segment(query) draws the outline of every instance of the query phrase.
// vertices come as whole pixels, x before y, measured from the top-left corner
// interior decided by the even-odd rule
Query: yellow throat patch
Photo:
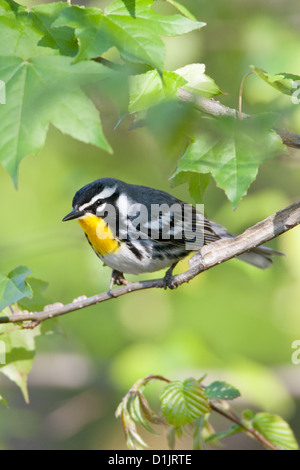
[[[90,215],[85,217],[77,220],[85,232],[87,236],[89,241],[96,252],[103,256],[107,255],[112,253],[118,249],[120,244],[117,239],[115,239],[111,230],[103,220],[103,219],[97,217],[97,216]]]

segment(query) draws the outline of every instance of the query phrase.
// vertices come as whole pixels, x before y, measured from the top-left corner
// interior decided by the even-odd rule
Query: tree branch
[[[245,432],[252,435],[252,437],[253,437],[270,450],[276,450],[277,448],[261,434],[255,429],[253,428],[248,428],[238,416],[236,416],[228,405],[227,406],[228,411],[227,411],[216,405],[210,402],[211,409],[222,416],[227,419],[241,427]]]
[[[300,200],[282,210],[279,211],[253,226],[249,228],[243,233],[235,238],[223,239],[202,247],[190,260],[190,269],[182,273],[175,275],[172,279],[174,288],[191,280],[197,275],[211,268],[267,242],[272,239],[300,224]],[[42,312],[14,312],[12,315],[0,317],[0,324],[8,323],[29,322],[23,326],[35,326],[35,322],[41,322],[48,319],[59,316],[93,305],[125,295],[136,291],[154,288],[164,288],[165,286],[163,278],[143,281],[131,282],[124,286],[114,289],[113,292],[106,292],[87,298],[86,296],[76,299],[71,304],[55,304],[46,306]]]
[[[193,102],[199,110],[213,116],[218,117],[226,116],[245,119],[251,117],[250,115],[243,113],[239,114],[237,110],[226,106],[217,101],[210,99],[205,98],[183,89],[184,88],[178,88],[178,95],[180,100],[185,101]],[[284,129],[274,128],[278,135],[281,137],[282,141],[286,146],[295,148],[300,149],[300,135],[296,133],[291,132]]]
[[[241,119],[249,118],[252,116],[241,112],[240,114],[238,110],[226,106],[218,101],[199,96],[180,87],[178,89],[178,96],[181,101],[193,102],[199,110],[216,117],[229,116]],[[289,147],[300,149],[300,134],[295,133],[285,129],[275,128],[274,129],[281,138],[283,143],[284,144]],[[110,61],[102,57],[96,57],[91,60],[100,63],[106,66],[117,69],[117,70],[123,68],[118,64]]]

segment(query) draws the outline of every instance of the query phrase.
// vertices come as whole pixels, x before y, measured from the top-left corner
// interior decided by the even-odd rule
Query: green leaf
[[[1,394],[0,397],[0,402],[4,404],[4,405],[8,407],[8,403],[7,402],[2,396]]]
[[[129,96],[129,111],[130,113],[142,111],[156,104],[169,99],[175,99],[177,95],[177,88],[185,84],[185,80],[173,72],[164,71],[162,77],[155,69],[144,74],[135,75],[131,77],[129,83],[130,87]]]
[[[130,413],[130,407],[132,396],[129,392],[123,399],[119,405],[117,409],[115,414],[116,418],[120,418],[122,423],[123,428],[125,433],[126,441],[127,446],[132,449],[137,450],[142,450],[147,447],[147,445],[140,436],[137,431],[136,425]]]
[[[0,12],[1,16],[11,17],[15,17],[14,16],[13,4],[10,1],[4,0],[0,0]],[[21,7],[25,10],[26,10],[26,7]],[[18,5],[16,4],[15,4],[16,6]]]
[[[0,372],[2,373],[15,383],[22,391],[25,401],[29,401],[27,386],[27,377],[32,367],[36,349],[35,338],[42,334],[42,325],[38,326],[32,330],[28,329],[22,329],[11,331],[11,326],[7,325],[0,325],[1,342],[5,345],[5,354],[6,364],[0,364]],[[48,330],[47,333],[51,333],[53,332]]]
[[[13,0],[0,0],[0,5],[2,4],[6,4],[11,11],[16,14],[17,14],[21,12],[25,12],[27,11],[27,7],[19,4],[17,3]]]
[[[245,410],[244,410],[242,414],[243,418],[244,419],[249,421],[253,419],[255,415],[255,414],[252,410],[248,409],[247,409]]]
[[[146,125],[155,138],[158,139],[161,146],[165,147],[167,154],[171,155],[173,154],[178,155],[178,148],[185,148],[186,146],[187,137],[195,125],[195,121],[199,115],[192,103],[184,102],[180,102],[177,98],[173,100],[165,100],[147,109],[145,120],[141,122],[141,125]]]
[[[251,68],[256,75],[274,88],[278,91],[284,94],[291,95],[294,93],[296,88],[299,88],[300,80],[300,76],[298,75],[287,73],[283,73],[272,75],[266,72],[262,69],[251,65]],[[297,86],[299,87],[295,86],[295,82],[299,82]]]
[[[52,28],[52,25],[64,9],[71,7],[67,2],[56,2],[52,3],[39,5],[31,8],[31,14],[34,20],[34,23],[43,34],[43,38],[39,41],[38,45],[54,49],[58,49],[61,54],[71,56],[75,56],[78,52],[78,42],[75,36],[73,28],[67,27],[62,27]]]
[[[176,429],[173,427],[169,427],[167,430],[167,438],[168,446],[170,450],[174,450],[176,441]]]
[[[22,309],[27,310],[32,312],[39,311],[43,310],[44,306],[50,304],[49,300],[43,296],[43,291],[48,287],[48,283],[38,279],[32,278],[28,278],[27,281],[32,291],[32,298],[23,298],[18,301],[18,306]]]
[[[231,400],[232,400],[240,396],[240,392],[236,388],[225,382],[220,381],[216,381],[205,387],[205,394],[206,398],[210,399]]]
[[[236,206],[247,191],[250,185],[256,178],[259,165],[266,160],[279,155],[285,150],[280,138],[275,132],[270,130],[274,118],[263,115],[258,115],[250,119],[238,120],[232,118],[220,119],[210,122],[211,129],[200,136],[188,147],[184,155],[179,161],[176,169],[171,179],[175,184],[183,180],[182,173],[191,172],[203,174],[210,173],[214,178],[218,186],[224,190],[229,200]]]
[[[181,87],[194,93],[207,98],[211,98],[218,95],[223,93],[216,84],[213,79],[205,74],[205,64],[190,64],[176,70],[175,72],[186,80],[186,84]]]
[[[181,14],[194,21],[196,21],[196,19],[189,11],[189,10],[180,3],[174,0],[166,0],[166,2],[170,4],[176,8]]]
[[[260,433],[269,441],[274,445],[285,450],[299,450],[298,444],[292,431],[287,422],[279,416],[270,414],[268,413],[262,412],[256,414],[252,422],[254,428]]]
[[[238,433],[243,432],[243,428],[236,424],[234,424],[227,430],[216,433],[214,433],[205,438],[205,443],[209,443],[213,445],[217,445],[219,440]]]
[[[181,171],[173,175],[170,179],[172,188],[187,182],[189,186],[189,191],[191,196],[196,203],[202,203],[205,191],[210,182],[210,174],[200,174],[196,172],[190,171]]]
[[[99,113],[93,104],[82,91],[81,86],[94,83],[109,77],[114,73],[102,65],[92,62],[72,64],[71,58],[60,56],[37,57],[31,60],[25,61],[16,57],[2,57],[0,59],[0,77],[6,84],[7,105],[0,106],[0,118],[1,122],[0,137],[0,161],[16,182],[18,166],[22,158],[29,154],[37,152],[44,144],[49,124],[51,123],[60,130],[81,141],[93,144],[108,151],[111,150],[103,134]]]
[[[204,448],[203,441],[203,428],[205,423],[204,418],[202,415],[201,417],[195,420],[193,428],[193,450],[201,450]]]
[[[38,44],[43,36],[43,32],[36,26],[34,17],[27,11],[26,7],[20,6],[13,2],[6,2],[1,0],[0,7],[0,12],[2,9],[2,13],[0,16],[0,55],[21,57],[25,60],[43,54],[53,54],[53,50],[49,48],[41,47]]]
[[[165,48],[160,36],[174,36],[186,33],[204,26],[204,23],[198,22],[181,15],[166,16],[155,13],[152,8],[153,0],[117,0],[106,8],[105,13],[96,8],[85,8],[74,6],[63,11],[53,26],[68,26],[74,28],[80,44],[79,52],[76,59],[81,60],[98,57],[111,48],[116,47],[124,60],[136,63],[145,63],[152,67],[162,70],[165,56]]]
[[[161,400],[161,407],[163,415],[170,425],[177,427],[182,426],[191,422],[205,414],[210,412],[210,407],[200,384],[195,379],[191,378],[183,381],[174,381],[166,386],[160,398]]]
[[[11,304],[16,302],[25,297],[32,297],[33,293],[31,287],[25,279],[31,272],[31,270],[24,266],[19,266],[12,271],[7,275],[0,273],[0,311]]]
[[[140,392],[136,392],[135,394],[131,395],[131,396],[128,403],[128,408],[131,418],[136,422],[140,424],[148,431],[154,434],[157,434],[148,424],[143,412],[143,409],[141,403]]]

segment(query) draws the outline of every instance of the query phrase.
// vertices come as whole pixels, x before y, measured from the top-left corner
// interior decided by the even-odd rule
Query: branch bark
[[[226,106],[218,101],[199,96],[180,87],[178,89],[178,96],[181,101],[193,102],[198,109],[206,113],[216,117],[229,116],[241,119],[249,118],[252,116],[241,112],[240,114],[238,110]],[[277,128],[273,128],[281,138],[284,144],[289,147],[300,149],[300,134],[299,134],[283,129]],[[121,69],[121,66],[102,57],[95,57],[93,60],[106,66],[117,69]]]
[[[217,117],[227,116],[244,119],[252,117],[250,115],[243,113],[239,114],[237,110],[226,106],[217,101],[210,99],[205,98],[194,94],[182,88],[178,88],[178,95],[181,101],[186,101],[193,102],[197,108],[203,112],[211,115]],[[300,149],[300,135],[296,133],[285,130],[287,129],[273,128],[281,138],[284,144],[289,147]]]
[[[190,269],[182,273],[173,276],[173,286],[177,287],[192,280],[197,275],[211,268],[267,242],[272,239],[300,224],[300,201],[298,201],[263,220],[248,229],[240,235],[235,238],[227,239],[223,239],[202,247],[190,260]],[[101,293],[91,297],[83,297],[75,300],[69,304],[55,304],[46,306],[42,312],[16,312],[11,315],[0,317],[0,324],[26,322],[28,322],[23,325],[29,327],[51,318],[56,317],[93,305],[106,301],[137,291],[153,288],[164,288],[164,278],[129,283],[125,286],[117,288],[110,292]]]

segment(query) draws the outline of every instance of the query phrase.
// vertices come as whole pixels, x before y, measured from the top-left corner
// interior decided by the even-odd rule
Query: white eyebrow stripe
[[[90,206],[94,204],[97,200],[102,199],[106,199],[116,192],[117,185],[114,185],[116,186],[104,188],[104,190],[93,197],[89,202],[82,205],[78,208],[81,211]]]

